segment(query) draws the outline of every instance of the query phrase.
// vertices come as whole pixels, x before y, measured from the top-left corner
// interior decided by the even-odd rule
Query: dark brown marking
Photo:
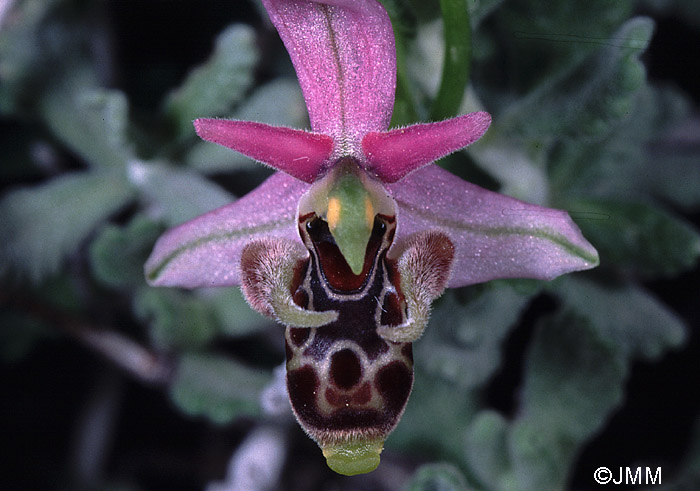
[[[303,289],[302,284],[306,275],[310,261],[308,258],[301,261],[295,266],[289,292],[292,294],[293,300],[297,305],[303,308],[308,308],[309,298],[307,292]]]
[[[293,406],[298,410],[305,408],[314,412],[316,411],[316,394],[319,388],[319,380],[313,367],[307,365],[287,372],[287,382],[290,400]]]
[[[290,328],[289,330],[291,342],[297,347],[303,345],[310,336],[310,328]]]
[[[309,297],[305,290],[299,287],[293,295],[293,299],[294,303],[304,309],[308,309],[309,301]]]
[[[413,379],[412,371],[403,363],[399,361],[393,361],[380,369],[376,377],[376,384],[380,394],[384,397],[387,408],[392,411],[400,411],[406,403],[412,387]]]
[[[331,381],[340,389],[348,390],[355,386],[360,380],[362,376],[362,368],[360,360],[353,350],[346,348],[334,353],[331,358],[330,373]]]
[[[380,321],[382,325],[389,326],[396,326],[403,323],[403,314],[400,301],[398,295],[392,292],[386,295],[382,306],[381,320]]]
[[[334,411],[330,418],[324,418],[324,424],[326,429],[335,430],[347,430],[356,429],[367,430],[378,427],[384,427],[395,424],[394,420],[387,421],[387,416],[381,412],[373,409],[355,409],[351,407],[349,408],[342,408]]]
[[[287,361],[290,361],[292,358],[294,354],[294,353],[287,339],[285,339],[285,352]]]
[[[360,345],[370,361],[374,361],[377,357],[389,350],[388,344],[376,334],[376,323],[373,317],[372,311],[358,301],[355,305],[346,305],[340,313],[340,320],[318,329],[313,342],[304,351],[304,355],[319,360],[324,358],[335,342],[343,340],[354,340]]]

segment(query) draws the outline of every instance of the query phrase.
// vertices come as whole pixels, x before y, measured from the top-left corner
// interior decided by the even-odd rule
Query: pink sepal
[[[296,219],[297,203],[302,195],[310,186],[283,173],[276,173],[257,188],[237,201],[201,216],[170,230],[160,237],[145,265],[146,278],[152,286],[175,286],[189,288],[240,285],[240,258],[242,249],[255,238],[280,237],[301,242],[298,235]]]
[[[383,132],[374,132],[366,134],[362,141],[362,150],[367,161],[370,171],[378,176],[383,182],[390,183],[396,182],[415,170],[466,146],[479,139],[487,130],[491,122],[491,116],[485,112],[476,112],[439,122],[418,124]]]
[[[313,182],[328,162],[333,149],[333,141],[329,136],[310,132],[246,121],[202,118],[194,121],[196,132],[203,139],[232,149],[303,181],[309,183]]]
[[[386,186],[398,204],[398,225],[394,256],[413,234],[430,230],[440,230],[448,235],[455,247],[455,256],[448,287],[458,287],[503,278],[531,278],[548,280],[565,273],[592,268],[598,264],[598,252],[584,237],[565,211],[529,204],[513,198],[486,190],[461,179],[435,165],[430,165],[418,170],[397,183]]]
[[[307,104],[312,130],[327,134],[344,147],[340,152],[358,150],[361,137],[369,131],[381,131],[388,127],[393,107],[396,76],[394,37],[390,19],[383,7],[376,0],[330,0],[320,1],[298,0],[262,0],[291,57]]]

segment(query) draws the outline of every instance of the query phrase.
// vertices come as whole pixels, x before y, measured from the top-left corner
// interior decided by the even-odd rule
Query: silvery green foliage
[[[505,281],[450,291],[436,303],[427,332],[415,345],[416,381],[410,405],[385,451],[405,490],[529,490],[570,488],[579,454],[627,401],[627,384],[639,362],[651,366],[687,344],[691,332],[684,317],[655,295],[654,281],[669,281],[698,267],[700,233],[688,217],[700,209],[700,155],[698,109],[680,89],[650,81],[646,75],[645,52],[653,38],[656,15],[683,15],[686,23],[700,29],[695,0],[591,1],[485,0],[464,2],[471,15],[472,53],[469,88],[456,81],[450,98],[463,100],[459,112],[488,109],[494,124],[481,142],[442,163],[463,178],[530,201],[567,210],[601,254],[599,269],[549,283]],[[249,309],[237,290],[184,292],[149,289],[142,278],[142,264],[162,230],[228,202],[257,184],[262,175],[248,159],[197,140],[190,124],[193,117],[218,115],[300,128],[307,124],[303,98],[262,18],[237,19],[207,42],[213,49],[162,94],[147,118],[120,84],[105,81],[104,60],[89,50],[104,35],[83,2],[18,0],[3,15],[0,26],[0,112],[11,131],[0,136],[2,148],[0,215],[1,301],[17,288],[23,297],[1,313],[3,361],[20,361],[44,340],[57,337],[57,318],[110,330],[141,342],[169,369],[165,392],[182,418],[213,422],[222,433],[232,426],[256,427],[237,449],[230,441],[231,482],[273,483],[281,461],[303,452],[287,426],[288,412],[261,408],[260,400],[275,387],[273,371],[283,358],[280,329]],[[429,114],[439,87],[443,50],[439,2],[387,0],[400,51],[395,121],[405,124]],[[524,316],[531,322],[511,413],[493,406],[486,397],[504,364],[504,343],[521,330]],[[698,479],[698,423],[674,475],[663,476],[670,489],[691,489]],[[533,301],[546,297],[553,306],[545,312],[533,311]],[[118,463],[103,470],[101,485],[107,486]],[[274,459],[261,457],[255,444],[274,450]],[[258,464],[268,465],[258,479],[248,471]],[[421,71],[421,58],[435,62],[435,68]],[[222,485],[222,474],[203,480]],[[49,321],[36,312],[56,313]]]

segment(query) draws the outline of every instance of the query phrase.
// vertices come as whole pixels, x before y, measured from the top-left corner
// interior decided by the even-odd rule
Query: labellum
[[[413,362],[411,342],[420,337],[427,322],[430,303],[446,286],[454,253],[453,245],[445,233],[431,232],[418,234],[410,240],[397,259],[387,256],[395,234],[397,219],[395,202],[381,184],[362,170],[353,158],[345,157],[325,177],[312,186],[299,202],[298,230],[308,255],[284,239],[263,239],[251,242],[241,253],[242,290],[252,306],[264,314],[274,316],[285,325],[287,386],[292,408],[302,427],[321,447],[330,468],[347,476],[376,469],[386,436],[395,428],[406,405],[413,383]]]

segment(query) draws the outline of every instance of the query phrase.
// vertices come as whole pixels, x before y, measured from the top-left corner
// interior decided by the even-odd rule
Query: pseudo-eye
[[[431,302],[447,287],[459,287],[501,278],[549,278],[598,265],[598,255],[565,212],[529,204],[472,185],[433,164],[438,159],[480,139],[492,120],[483,110],[442,121],[388,130],[396,85],[396,62],[393,34],[388,14],[376,0],[261,0],[292,58],[308,109],[312,132],[245,121],[200,118],[194,122],[199,137],[237,151],[279,170],[242,199],[167,231],[158,241],[144,268],[150,285],[193,288],[240,285],[251,307],[285,324],[288,396],[301,427],[320,445],[330,467],[348,476],[376,469],[385,438],[397,426],[413,384],[412,342],[419,338],[427,324]]]

